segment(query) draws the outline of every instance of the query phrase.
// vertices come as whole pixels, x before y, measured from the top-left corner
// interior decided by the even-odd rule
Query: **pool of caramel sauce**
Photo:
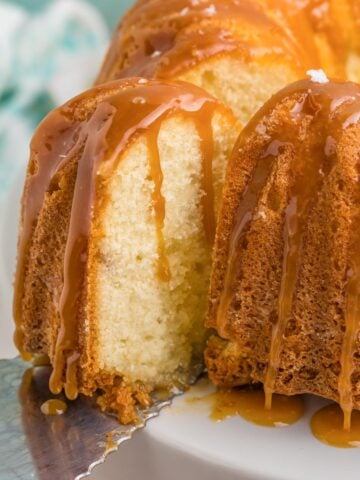
[[[271,407],[266,407],[266,395],[263,389],[250,387],[219,390],[201,396],[202,385],[197,392],[194,396],[187,399],[187,403],[193,406],[197,404],[207,404],[210,408],[209,418],[215,422],[222,422],[231,418],[239,416],[246,421],[259,426],[277,428],[291,426],[303,418],[306,412],[304,396],[287,396],[273,393]],[[316,439],[329,446],[340,448],[360,448],[360,412],[355,410],[351,413],[351,424],[347,427],[345,423],[346,416],[338,404],[332,403],[316,411],[310,419],[309,430]]]
[[[42,404],[40,408],[41,412],[45,415],[53,416],[60,415],[64,414],[67,410],[67,406],[65,402],[61,400],[57,399],[49,399]]]
[[[211,410],[210,417],[214,422],[220,422],[228,419],[232,417],[240,416],[245,420],[254,424],[267,427],[284,427],[295,423],[304,416],[305,408],[305,404],[302,396],[287,396],[274,394],[271,409],[265,408],[265,394],[263,389],[242,388],[240,389],[233,389],[219,390],[214,393],[201,397],[195,397],[188,399],[189,403],[193,403],[204,402],[210,405]]]
[[[350,425],[346,425],[344,421],[346,416],[338,404],[333,403],[321,409],[314,414],[311,420],[311,430],[313,434],[317,439],[326,444],[334,447],[343,448],[349,448],[360,447],[360,412],[357,410],[353,410],[350,416]]]

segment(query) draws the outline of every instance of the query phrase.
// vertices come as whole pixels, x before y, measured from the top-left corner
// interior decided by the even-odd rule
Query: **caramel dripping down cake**
[[[121,422],[135,421],[135,404],[148,405],[153,388],[187,384],[192,373],[201,366],[205,335],[204,323],[216,214],[221,194],[227,160],[240,130],[232,112],[199,88],[185,84],[129,79],[94,88],[49,114],[39,127],[32,141],[30,158],[22,203],[22,222],[20,236],[14,307],[17,347],[24,353],[49,354],[53,370],[49,386],[54,394],[64,389],[68,399],[75,399],[79,393],[90,395],[100,388],[105,395],[99,400],[102,408],[118,412]]]
[[[226,387],[260,383],[264,385],[268,409],[274,392],[287,395],[310,393],[339,402],[345,413],[345,424],[349,425],[352,408],[360,409],[360,343],[359,326],[360,304],[360,184],[360,85],[328,81],[320,75],[319,82],[303,80],[289,86],[269,100],[242,131],[229,164],[217,229],[211,282],[210,305],[207,326],[216,331],[209,339],[205,355],[209,376],[216,385]]]
[[[358,33],[360,24],[360,8],[357,0],[169,0],[139,0],[121,21],[116,31],[98,79],[98,83],[134,75],[156,78],[178,79],[187,81],[203,88],[232,108],[242,123],[246,123],[271,95],[292,82],[304,78],[307,70],[322,68],[329,76],[360,82],[360,42]]]

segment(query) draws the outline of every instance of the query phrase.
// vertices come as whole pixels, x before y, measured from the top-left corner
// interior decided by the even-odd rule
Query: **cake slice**
[[[318,72],[318,81],[304,80],[291,85],[274,96],[255,116],[242,132],[229,165],[217,230],[211,284],[210,307],[207,325],[216,331],[209,340],[205,355],[210,378],[215,384],[223,387],[259,383],[263,383],[269,407],[273,392],[290,395],[309,392],[339,402],[348,417],[353,407],[360,410],[360,332],[359,327],[360,305],[360,85],[330,81]]]
[[[94,88],[49,114],[39,127],[32,141],[30,158],[22,203],[22,215],[14,305],[17,347],[24,353],[48,353],[53,369],[50,385],[53,394],[64,390],[69,399],[75,399],[79,392],[91,396],[98,388],[105,394],[99,401],[103,408],[118,412],[121,422],[135,421],[135,404],[148,405],[150,392],[156,388],[187,384],[191,376],[201,368],[205,336],[204,324],[215,222],[228,157],[239,132],[239,126],[231,111],[199,88],[186,84],[130,79]]]

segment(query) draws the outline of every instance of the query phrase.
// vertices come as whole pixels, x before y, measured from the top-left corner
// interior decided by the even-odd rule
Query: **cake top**
[[[272,58],[285,58],[302,72],[311,67],[320,64],[315,48],[305,48],[307,43],[303,33],[304,27],[300,22],[293,22],[292,27],[287,23],[288,17],[278,6],[271,8],[263,8],[262,2],[266,5],[269,0],[263,0],[257,3],[247,0],[170,0],[166,2],[159,0],[139,0],[122,20],[115,34],[112,45],[97,83],[113,78],[122,78],[133,75],[165,77],[172,77],[196,65],[207,58],[226,52],[240,52],[244,60],[256,58],[268,61]],[[281,12],[281,21],[276,21],[280,18],[277,12]]]

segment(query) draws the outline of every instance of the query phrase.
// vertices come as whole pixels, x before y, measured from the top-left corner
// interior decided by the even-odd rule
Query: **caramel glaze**
[[[105,450],[107,453],[112,451],[116,451],[118,447],[118,445],[116,441],[114,439],[114,432],[107,432],[106,435],[106,439]]]
[[[32,364],[33,362],[34,367],[38,367],[47,366],[51,364],[50,360],[48,355],[40,354],[36,354],[38,355],[34,355],[32,359]]]
[[[161,167],[160,157],[157,142],[158,144],[158,136],[160,125],[159,123],[157,126],[157,131],[151,132],[147,135],[147,140],[149,151],[151,156],[150,163],[150,173],[151,177],[154,181],[154,190],[152,194],[152,199],[154,208],[156,225],[159,261],[158,262],[158,276],[163,281],[170,281],[171,277],[171,273],[169,263],[166,254],[166,249],[163,232],[165,217],[165,200],[161,192],[161,189],[163,181],[163,175]]]
[[[202,191],[206,193],[202,198],[203,213],[205,221],[204,226],[207,239],[212,246],[213,244],[215,236],[216,224],[214,204],[214,192],[213,177],[212,160],[214,156],[214,141],[212,133],[212,125],[208,120],[197,124],[198,133],[201,140],[202,164],[202,168],[203,174],[201,178],[202,182]],[[212,105],[208,105],[203,108],[204,119],[212,117]]]
[[[353,357],[356,350],[356,342],[359,331],[360,305],[360,216],[359,208],[360,202],[360,189],[358,188],[354,202],[357,208],[351,224],[352,236],[349,251],[349,261],[347,273],[347,301],[345,313],[346,328],[345,333],[341,361],[342,368],[339,380],[339,385],[340,403],[344,413],[344,429],[350,431],[353,406],[352,375],[354,366],[353,363]],[[349,116],[351,125],[351,119],[360,120],[360,115],[358,111],[355,115]],[[356,168],[355,175],[359,176],[360,172],[360,158]],[[344,125],[349,125],[349,119]]]
[[[57,111],[52,117],[52,130],[49,136],[39,128],[38,133],[34,138],[30,147],[32,160],[29,165],[28,172],[29,176],[25,187],[22,204],[22,218],[20,235],[18,245],[17,269],[15,279],[13,314],[16,326],[14,342],[24,360],[28,360],[32,357],[24,350],[24,334],[21,327],[22,309],[26,268],[26,260],[29,253],[31,236],[34,229],[34,223],[39,213],[50,181],[66,162],[69,154],[72,150],[77,130],[71,123],[69,118]],[[64,151],[64,145],[69,149]]]
[[[272,111],[276,105],[288,96],[297,94],[300,99],[294,108],[292,114],[293,122],[298,123],[299,127],[304,116],[312,116],[312,122],[310,128],[314,143],[306,147],[299,136],[289,137],[289,131],[281,131],[278,138],[271,138],[266,148],[254,167],[251,177],[244,191],[235,216],[228,249],[228,260],[223,289],[217,312],[217,323],[219,334],[226,338],[226,325],[236,283],[239,281],[241,272],[241,246],[246,238],[248,230],[263,189],[270,176],[278,156],[280,148],[287,146],[297,152],[297,164],[293,166],[293,183],[290,188],[288,203],[284,216],[283,237],[284,244],[283,267],[278,304],[278,319],[273,327],[268,366],[264,382],[264,389],[266,396],[265,407],[270,410],[282,348],[282,341],[292,308],[292,302],[296,287],[301,256],[303,238],[309,212],[326,177],[337,160],[336,145],[329,145],[329,140],[338,138],[342,130],[359,121],[360,117],[359,111],[360,87],[354,84],[330,82],[325,84],[315,83],[309,80],[303,80],[288,87],[273,97],[260,111],[242,133],[234,152],[240,151],[250,132],[262,132],[264,126],[262,122]],[[349,429],[352,407],[352,383],[353,359],[356,337],[359,331],[358,322],[359,314],[360,272],[359,235],[360,227],[357,212],[352,225],[352,238],[349,250],[349,260],[346,315],[346,325],[341,362],[341,371],[338,388],[341,406],[345,415],[344,427]],[[358,191],[354,204],[358,206],[360,199]]]
[[[103,181],[110,177],[117,165],[119,157],[133,139],[142,132],[146,134],[150,155],[150,174],[155,185],[152,197],[158,243],[158,275],[161,280],[168,281],[171,275],[166,256],[163,232],[165,213],[165,201],[161,192],[162,176],[157,139],[162,122],[171,114],[182,113],[193,120],[197,128],[203,157],[204,229],[209,240],[214,236],[214,214],[212,176],[213,141],[212,136],[212,120],[215,109],[221,108],[219,103],[199,88],[178,82],[166,84],[139,79],[135,79],[106,85],[88,92],[51,114],[39,129],[32,143],[32,150],[36,165],[31,163],[23,200],[23,215],[14,304],[14,313],[17,327],[16,336],[18,349],[23,350],[23,336],[21,323],[26,263],[31,246],[31,236],[44,199],[60,169],[74,158],[79,159],[64,261],[64,282],[58,309],[60,324],[53,362],[53,372],[50,379],[50,390],[57,395],[64,387],[68,399],[75,399],[78,394],[78,369],[80,358],[78,339],[79,331],[79,310],[85,283],[89,236],[97,189]],[[98,102],[83,121],[75,121],[72,112],[76,106],[90,100],[94,103],[98,97]]]
[[[305,411],[305,404],[303,396],[274,395],[273,409],[267,411],[264,407],[265,398],[264,391],[256,386],[228,389],[220,389],[212,393],[208,393],[204,392],[204,386],[207,390],[208,383],[199,381],[192,391],[196,394],[192,397],[187,398],[187,403],[193,405],[209,405],[210,409],[210,418],[216,422],[221,422],[233,417],[240,416],[247,421],[254,424],[267,427],[283,427],[288,426],[298,421],[303,415]]]
[[[171,78],[191,68],[207,58],[228,52],[238,52],[245,62],[253,58],[266,61],[287,58],[303,75],[308,68],[316,68],[320,66],[316,48],[309,46],[308,36],[304,36],[302,23],[293,21],[290,27],[289,18],[283,14],[281,22],[274,20],[280,7],[274,6],[273,16],[264,14],[265,8],[249,0],[201,0],[197,1],[181,0],[149,0],[145,2],[140,0],[123,19],[117,30],[97,83],[102,83],[111,79],[137,75],[148,77]]]
[[[356,410],[353,412],[351,424],[351,429],[344,428],[344,415],[342,409],[336,404],[331,404],[321,409],[314,414],[311,420],[311,429],[314,436],[322,442],[328,445],[339,448],[360,448],[360,412]]]
[[[265,395],[263,391],[250,389],[242,389],[234,390],[221,390],[212,395],[213,404],[211,418],[213,421],[222,421],[237,415],[252,423],[267,427],[284,427],[295,423],[303,416],[305,409],[303,398],[299,396],[294,396],[274,395],[274,399],[272,409],[268,410],[264,408]]]
[[[67,408],[67,407],[66,403],[61,400],[55,399],[49,399],[42,404],[40,408],[42,413],[46,415],[52,416],[61,415],[66,412]]]

